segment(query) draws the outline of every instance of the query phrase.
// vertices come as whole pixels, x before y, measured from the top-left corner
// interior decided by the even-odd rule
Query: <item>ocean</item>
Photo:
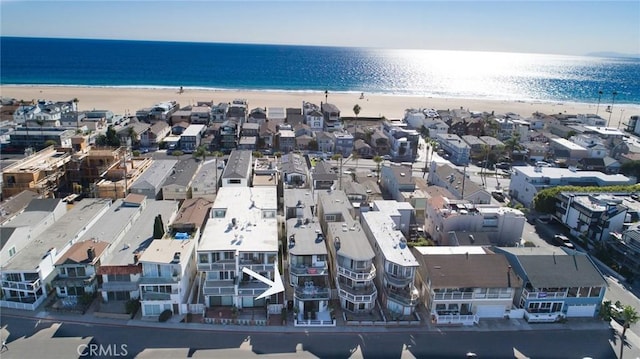
[[[420,50],[398,50],[333,47],[143,41],[29,38],[0,37],[0,84],[5,85],[46,85],[159,88],[172,87],[241,90],[375,93],[380,94],[457,98],[552,102],[559,103],[565,102],[640,105],[640,58],[609,58],[513,53]]]

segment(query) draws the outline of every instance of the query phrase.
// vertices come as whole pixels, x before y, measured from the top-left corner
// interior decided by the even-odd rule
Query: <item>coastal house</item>
[[[214,201],[212,201],[201,198],[192,198],[183,201],[174,219],[169,226],[169,232],[173,235],[178,232],[186,233],[189,238],[194,238],[198,241],[209,216],[209,212]],[[185,237],[184,235],[180,235],[180,237]]]
[[[131,208],[139,213],[137,219],[121,237],[118,241],[113,243],[108,254],[103,255],[96,275],[101,276],[99,291],[102,301],[107,302],[123,302],[133,299],[140,299],[139,281],[142,274],[142,267],[138,260],[153,240],[154,228],[153,224],[156,218],[160,218],[165,228],[173,220],[178,210],[178,202],[148,199],[143,196],[130,194],[122,201],[121,210]]]
[[[36,194],[29,191],[23,191],[23,193],[13,197],[3,203],[2,210],[11,210],[11,206],[16,206],[20,213],[0,212],[6,214],[0,226],[0,233],[2,240],[0,248],[0,263],[6,263],[14,256],[30,244],[32,239],[36,238],[45,232],[48,228],[62,217],[67,211],[66,204],[60,199],[41,199],[32,197],[27,194]],[[24,199],[26,194],[31,201],[23,207],[15,202]]]
[[[380,172],[380,185],[391,197],[397,201],[404,201],[401,192],[414,192],[416,188],[415,185],[415,180],[412,175],[412,166],[410,165],[390,163],[388,164],[382,164]]]
[[[334,151],[336,154],[340,154],[345,158],[349,157],[352,154],[354,146],[354,139],[353,135],[352,135],[345,131],[345,132],[334,131],[331,135],[334,137]]]
[[[318,151],[326,153],[333,153],[335,149],[335,138],[330,132],[318,131],[316,134],[316,139],[318,146]]]
[[[303,156],[298,154],[291,153],[281,156],[281,165],[280,167],[285,184],[289,185],[293,185],[301,187],[307,184],[308,172],[306,161]]]
[[[183,200],[191,197],[191,186],[196,174],[202,163],[200,160],[192,158],[178,161],[173,168],[170,175],[165,179],[162,185],[162,198],[166,200]]]
[[[313,189],[329,189],[333,187],[335,182],[338,178],[336,172],[331,169],[331,166],[328,162],[322,161],[316,163],[316,165],[313,170],[312,176],[313,184]]]
[[[385,155],[389,153],[390,146],[390,142],[388,137],[379,129],[374,129],[371,134],[371,138],[369,144],[374,152],[379,155]]]
[[[521,211],[511,208],[488,204],[474,204],[466,200],[451,199],[440,195],[435,195],[428,199],[425,210],[426,216],[424,228],[439,245],[460,245],[465,242],[471,245],[487,245],[491,244],[509,246],[517,245],[521,239],[526,219]]]
[[[429,174],[429,183],[436,186],[442,187],[448,190],[453,194],[455,199],[463,199],[476,204],[487,204],[491,203],[491,194],[477,183],[466,178],[464,173],[449,164],[438,164],[434,161],[431,166]]]
[[[45,144],[50,141],[54,141],[57,147],[70,148],[72,147],[72,138],[75,134],[75,129],[68,129],[61,127],[16,127],[9,135],[9,141],[13,147],[42,149]]]
[[[293,287],[293,305],[298,314],[294,318],[295,326],[335,326],[335,321],[332,317],[330,305],[331,293],[327,245],[317,217],[313,214],[315,206],[314,199],[308,190],[296,189],[285,189],[284,193],[286,213],[286,221],[288,250],[289,276],[287,283]]]
[[[400,120],[385,120],[382,124],[382,132],[386,135],[389,140],[389,154],[394,160],[405,161],[413,161],[417,156],[418,144],[420,135],[417,131],[408,127],[407,123]]]
[[[282,125],[279,129],[275,136],[276,144],[276,148],[283,153],[287,153],[293,151],[296,147],[296,140],[294,131],[288,126]]]
[[[29,204],[35,199],[40,197],[36,192],[25,190],[17,194],[8,198],[0,203],[0,226],[7,222],[11,220],[21,213],[23,213]]]
[[[129,147],[134,147],[139,145],[141,138],[141,134],[145,132],[151,128],[151,124],[145,122],[135,121],[131,121],[126,126],[122,126],[120,129],[116,130],[116,134],[120,141],[121,145]]]
[[[256,158],[253,167],[253,176],[251,179],[251,183],[253,187],[266,186],[279,186],[280,170],[277,157],[262,157],[260,158]]]
[[[170,129],[169,125],[165,122],[156,122],[149,128],[140,135],[140,146],[144,148],[158,148],[163,139],[168,135],[169,135]]]
[[[200,104],[202,105],[191,107],[190,122],[192,124],[199,124],[207,126],[211,123],[211,106]]]
[[[161,198],[162,185],[173,173],[175,176],[175,167],[179,161],[175,160],[153,160],[150,166],[132,183],[128,189],[130,193],[143,195],[150,199]]]
[[[22,250],[14,254],[8,261],[3,263],[1,288],[3,293],[0,303],[1,307],[29,310],[35,310],[46,299],[48,294],[45,290],[57,274],[54,265],[75,242],[80,237],[90,230],[109,209],[112,201],[101,199],[83,199],[58,220],[47,228],[47,230],[31,240]]]
[[[244,137],[259,137],[260,123],[247,122],[243,124],[242,123],[241,136]]]
[[[181,121],[177,122],[173,122],[173,124],[171,127],[171,134],[174,135],[179,136],[190,126],[189,122],[185,121]]]
[[[142,267],[142,273],[139,280],[140,302],[143,316],[157,316],[165,310],[171,310],[173,314],[185,314],[189,312],[187,301],[196,275],[195,250],[197,239],[175,234],[169,239],[156,239],[151,242],[148,247],[139,257],[139,262]]]
[[[208,159],[199,167],[194,176],[191,185],[191,194],[192,198],[201,198],[213,201],[217,190],[219,186],[221,176],[223,172],[224,162],[222,159],[212,158],[214,159]]]
[[[202,139],[204,134],[206,130],[206,126],[201,124],[191,124],[180,136],[180,149],[185,153],[191,153],[195,151],[201,144]]]
[[[449,159],[453,164],[458,165],[466,165],[469,163],[470,155],[470,146],[465,142],[464,142],[460,136],[453,134],[438,134],[436,139],[441,149],[449,155]]]
[[[247,118],[247,123],[252,123],[256,124],[261,125],[267,121],[267,117],[266,108],[262,108],[258,107],[251,110]]]
[[[231,118],[226,120],[220,125],[219,132],[219,138],[218,147],[223,151],[231,151],[237,147],[239,132],[239,119]]]
[[[640,228],[636,225],[633,226],[621,233],[612,233],[612,240],[603,243],[610,252],[615,263],[619,265],[622,270],[626,270],[634,277],[640,276]]]
[[[375,309],[378,292],[374,282],[376,275],[376,268],[374,264],[375,255],[361,226],[353,217],[353,208],[344,192],[340,191],[318,192],[318,216],[326,237],[328,248],[330,273],[334,276],[334,281],[342,309],[349,312],[356,313],[370,312]]]
[[[55,264],[57,275],[51,283],[52,287],[55,288],[56,295],[61,298],[69,298],[68,304],[77,303],[78,299],[87,294],[92,294],[97,292],[97,286],[96,265],[98,265],[101,257],[111,243],[97,240],[83,241],[77,242],[68,249]]]
[[[273,281],[276,271],[278,248],[277,197],[276,187],[222,187],[219,192],[213,205],[197,249],[198,271],[202,273],[203,279],[201,290],[207,307],[234,306],[238,308],[265,307],[267,298],[255,299],[270,287],[242,271],[245,267]],[[272,296],[269,303],[273,304],[277,301]]]
[[[220,103],[212,106],[211,109],[211,114],[212,122],[216,123],[220,123],[225,121],[229,105],[227,102],[222,102]]]
[[[322,103],[321,101],[320,110],[323,114],[324,130],[325,131],[329,132],[340,131],[344,128],[340,117],[340,111],[337,106],[327,103]]]
[[[561,192],[557,196],[558,201],[556,205],[555,218],[569,229],[572,235],[579,236],[584,235],[589,241],[595,245],[599,245],[613,239],[612,233],[622,233],[624,228],[625,222],[630,208],[640,208],[632,198],[628,195],[617,195],[605,193],[586,194],[582,193]]]
[[[508,316],[513,306],[514,297],[519,291],[522,285],[522,281],[511,267],[504,254],[486,253],[484,249],[479,247],[438,247],[413,247],[413,252],[419,264],[419,269],[417,275],[417,286],[432,323],[439,325],[474,325],[484,318],[504,318]]]
[[[514,301],[515,307],[523,311],[524,317],[528,322],[554,322],[564,318],[584,317],[592,318],[597,316],[606,291],[607,283],[587,254],[567,249],[563,252],[555,250],[551,253],[547,250],[537,247],[535,248],[495,248],[496,253],[503,253],[507,258],[513,270],[523,281],[522,290],[516,294]]]
[[[371,146],[366,143],[363,139],[359,139],[354,142],[354,153],[358,153],[356,154],[361,158],[365,158],[369,159],[373,157],[375,153]]]
[[[221,181],[222,187],[229,187],[236,186],[249,187],[251,184],[251,172],[253,163],[251,151],[243,150],[233,150],[231,153],[224,168]]]
[[[476,159],[482,159],[486,156],[485,149],[486,145],[484,141],[479,138],[475,136],[469,135],[465,135],[461,137],[464,142],[469,145],[470,153],[470,157]]]
[[[409,203],[392,201],[374,201],[372,210],[361,214],[361,221],[363,229],[375,253],[376,277],[376,283],[379,290],[379,297],[382,305],[394,315],[399,316],[412,315],[419,300],[419,293],[414,284],[415,275],[419,265],[407,244],[407,237],[413,214],[413,208]]]
[[[565,185],[578,186],[606,186],[635,184],[634,180],[620,174],[611,175],[593,171],[576,171],[571,169],[548,167],[536,167],[516,166],[512,175],[509,190],[510,197],[518,201],[527,207],[531,206],[534,198],[538,191],[546,188]]]

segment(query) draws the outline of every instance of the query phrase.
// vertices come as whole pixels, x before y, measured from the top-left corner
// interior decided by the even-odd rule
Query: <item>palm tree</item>
[[[623,330],[621,336],[621,345],[620,349],[619,358],[622,359],[623,357],[623,352],[625,344],[625,338],[627,329],[632,325],[636,323],[640,320],[640,317],[637,311],[634,307],[629,305],[625,305],[622,311],[619,316],[619,319],[623,320]]]
[[[361,107],[357,104],[353,107],[353,111],[356,117],[355,127],[357,131],[358,120],[358,116],[361,110]]]
[[[376,163],[377,169],[377,174],[378,180],[380,179],[380,175],[381,163],[383,162],[383,158],[380,156],[377,155],[373,157],[373,161]]]
[[[202,158],[202,162],[205,162],[206,158],[209,153],[206,147],[207,146],[202,145],[198,147],[197,147],[193,154],[194,159],[195,158],[199,158],[200,157]]]
[[[78,104],[79,100],[78,98],[74,98],[72,101],[74,104],[74,108],[76,120],[76,132],[80,131],[79,130],[78,113]]]
[[[599,94],[598,101],[597,105],[596,116],[598,115],[599,107],[601,99],[603,92],[602,90],[599,90],[598,93]]]
[[[357,173],[358,164],[358,161],[360,157],[360,154],[355,150],[354,150],[351,155],[354,160],[355,158],[355,167]]]
[[[218,162],[218,158],[222,157],[225,155],[221,152],[219,151],[215,151],[211,154],[215,159],[216,157],[215,176],[215,183],[216,195],[218,191],[218,184],[219,180],[218,175],[218,166],[219,168]]]
[[[324,95],[325,93],[325,103],[329,102],[328,101],[328,90],[325,90]]]

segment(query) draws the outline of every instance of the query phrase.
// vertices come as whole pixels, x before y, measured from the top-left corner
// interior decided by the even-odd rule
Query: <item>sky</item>
[[[402,49],[493,51],[579,55],[600,52],[640,55],[640,1],[523,1],[519,0],[503,1],[357,1],[232,1],[64,1],[0,0],[0,35],[5,36],[150,40],[208,42],[348,46]]]

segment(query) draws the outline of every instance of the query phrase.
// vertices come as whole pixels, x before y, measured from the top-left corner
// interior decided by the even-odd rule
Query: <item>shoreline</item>
[[[40,99],[54,101],[67,101],[77,98],[80,111],[94,109],[110,110],[117,114],[134,114],[138,109],[150,107],[159,102],[174,100],[179,103],[181,107],[194,104],[199,101],[228,102],[240,98],[247,99],[249,110],[259,107],[301,107],[303,101],[319,104],[325,101],[325,91],[307,90],[294,91],[249,89],[224,89],[200,87],[184,87],[184,93],[179,93],[179,87],[169,86],[158,86],[148,87],[143,85],[125,86],[46,85],[1,85],[0,92],[2,97],[26,101]],[[511,112],[527,117],[537,111],[548,115],[561,113],[566,114],[595,114],[598,110],[598,116],[611,120],[610,127],[622,126],[631,115],[640,115],[640,105],[619,103],[614,103],[612,113],[605,112],[610,103],[603,101],[599,105],[592,103],[583,103],[563,101],[482,99],[441,97],[399,94],[364,93],[365,98],[360,98],[361,92],[329,92],[326,99],[340,109],[342,117],[354,117],[352,110],[356,103],[361,107],[360,117],[384,116],[388,118],[403,118],[405,109],[414,108],[433,108],[437,110],[453,109],[462,107],[471,111],[486,112],[494,111],[497,115]]]

